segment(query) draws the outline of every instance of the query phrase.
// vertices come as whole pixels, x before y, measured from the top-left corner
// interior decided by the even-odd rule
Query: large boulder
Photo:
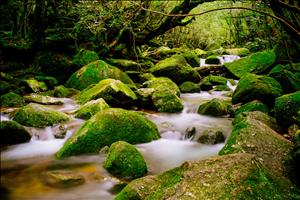
[[[193,67],[199,67],[200,65],[200,60],[197,55],[198,54],[196,54],[192,51],[187,51],[181,54],[180,55],[184,57],[186,59],[187,63]]]
[[[260,74],[270,69],[275,62],[276,58],[275,52],[271,51],[265,51],[261,52],[255,53],[246,57],[229,63],[224,63],[225,66],[235,77],[240,78],[246,74],[249,73]]]
[[[132,144],[142,143],[149,142],[156,139],[160,138],[156,125],[152,122],[143,116],[135,112],[122,109],[118,108],[111,108],[98,113],[91,118],[82,125],[80,129],[67,140],[64,145],[56,154],[56,158],[62,158],[74,155],[82,154],[87,153],[96,153],[105,146],[109,146],[113,143],[117,141],[125,141]]]
[[[249,117],[239,122],[234,125],[232,132],[226,144],[223,148],[219,153],[221,155],[236,153],[249,153],[255,155],[257,159],[259,159],[265,167],[269,169],[274,175],[286,175],[290,170],[288,166],[284,165],[285,162],[291,159],[290,154],[293,148],[293,144],[264,123],[258,120]]]
[[[49,126],[70,120],[70,117],[64,113],[51,109],[45,106],[34,103],[32,103],[20,108],[15,114],[15,115],[13,119],[19,123],[26,126],[39,127],[44,127]]]
[[[246,103],[254,100],[258,100],[270,107],[272,107],[276,98],[282,95],[282,89],[280,84],[273,78],[268,76],[262,75],[247,74],[241,78],[236,89],[233,94],[232,98],[232,102],[233,104],[240,103]]]
[[[159,77],[161,78],[154,78],[144,83],[144,84],[147,88],[151,88],[154,89],[151,93],[150,99],[155,108],[160,112],[178,112],[182,110],[183,108],[183,101],[179,98],[180,92],[180,91],[177,85],[172,81],[168,78],[164,77]]]
[[[183,83],[179,86],[181,92],[184,93],[195,93],[200,92],[200,88],[199,84],[194,83],[189,81],[187,81]]]
[[[198,107],[198,111],[197,111],[199,114],[215,116],[220,116],[228,114],[230,114],[231,110],[231,105],[230,105],[223,100],[215,98],[207,102],[202,104]]]
[[[156,176],[148,176],[131,181],[117,196],[115,200],[124,200],[149,199],[153,200],[170,199],[178,200],[201,199],[287,199],[295,199],[299,198],[299,190],[292,185],[287,179],[281,176],[274,176],[265,168],[261,164],[253,155],[247,154],[234,154],[230,155],[215,157],[200,161],[190,161],[186,162],[179,167],[173,169]]]
[[[112,66],[101,60],[99,60],[88,64],[81,68],[73,74],[71,76],[66,83],[66,87],[82,90],[86,88],[92,84],[96,84],[100,81],[109,78],[120,80],[124,83],[134,85],[133,81],[132,81],[126,73],[117,68]]]
[[[113,143],[110,147],[106,157],[103,167],[111,173],[115,175],[124,179],[133,179],[138,178],[144,176],[147,172],[147,166],[145,161],[143,157],[139,151],[132,145],[126,142],[122,141],[118,141],[118,142]]]
[[[150,68],[150,72],[154,75],[160,77],[167,77],[169,78],[177,84],[180,84],[186,81],[191,81],[196,83],[200,81],[200,76],[198,72],[189,65],[184,57],[179,55],[176,55],[169,58],[163,60],[157,63],[154,67]]]
[[[75,117],[78,118],[86,119],[86,120],[91,118],[91,117],[97,113],[102,111],[110,107],[105,101],[104,99],[100,98],[101,99],[93,100],[92,100],[83,105],[77,110],[75,112]]]
[[[23,126],[18,123],[14,121],[0,121],[0,125],[1,142],[1,146],[4,145],[10,145],[22,143],[27,142],[31,139],[31,135],[30,134]]]
[[[0,96],[0,103],[1,107],[16,107],[23,106],[25,103],[24,99],[21,95],[11,92],[5,94]]]
[[[271,77],[272,77],[278,81],[281,85],[284,93],[290,93],[298,91],[300,91],[300,67],[297,68],[299,68],[298,70],[294,70],[290,65],[282,66],[284,65],[277,65],[270,71],[268,75]]]
[[[257,100],[253,100],[255,101],[252,101],[242,105],[234,111],[234,114],[235,116],[239,114],[244,112],[259,111],[266,113],[269,113],[270,111],[268,107],[264,104],[261,102]]]
[[[300,105],[300,91],[293,93],[284,95],[280,97],[276,98],[274,109],[277,122],[284,127],[288,128],[291,124],[296,124],[300,126],[300,122],[296,119],[299,117]]]
[[[92,87],[89,87],[79,93],[76,97],[76,98],[80,104],[83,104],[88,102],[89,101],[94,100],[99,98],[103,98],[109,105],[114,106],[124,106],[128,107],[131,103],[131,106],[133,103],[137,98],[134,92],[126,85],[119,80],[111,79],[106,79],[101,81],[95,85],[92,85]]]

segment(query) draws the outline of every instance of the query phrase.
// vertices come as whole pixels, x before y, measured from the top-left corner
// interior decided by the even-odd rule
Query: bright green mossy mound
[[[233,48],[231,49],[225,49],[225,53],[231,55],[237,55],[241,57],[244,57],[250,54],[250,53],[249,49],[245,48]]]
[[[47,85],[45,83],[32,78],[33,79],[27,79],[22,81],[22,85],[24,85],[25,86],[27,91],[32,92],[38,92],[47,91],[48,89]]]
[[[77,110],[76,109],[75,116],[76,118],[89,119],[94,115],[99,112],[103,111],[105,109],[109,108],[110,106],[106,103],[104,99],[100,98],[101,99],[93,100],[88,102],[82,106]]]
[[[16,113],[13,119],[19,123],[26,126],[39,127],[44,127],[49,126],[70,120],[70,117],[62,112],[56,111],[45,106],[34,103],[31,103],[19,109]]]
[[[231,89],[226,85],[218,85],[213,87],[213,91],[231,91]]]
[[[235,123],[231,134],[226,144],[223,148],[219,153],[221,155],[236,153],[248,153],[256,155],[256,157],[260,159],[264,166],[265,166],[275,175],[281,175],[286,174],[288,170],[288,166],[284,165],[284,162],[290,159],[290,154],[293,148],[293,144],[288,140],[284,138],[263,122],[261,122],[261,116],[257,121],[255,116],[250,116],[242,120],[237,123]],[[244,113],[239,114],[243,115]]]
[[[258,100],[270,107],[272,107],[276,98],[282,95],[282,89],[280,84],[273,78],[268,76],[262,75],[247,74],[241,78],[236,89],[233,94],[232,99],[232,103],[234,104],[242,102],[242,103],[246,103],[254,100]]]
[[[0,96],[0,101],[1,107],[16,107],[23,106],[25,103],[24,98],[22,96],[12,92],[10,92],[6,94]]]
[[[221,87],[215,89],[220,90],[228,90],[228,86],[226,89],[227,83],[227,79],[223,77],[219,76],[210,75],[205,77],[201,80],[200,85],[201,90],[207,91],[213,89],[213,87],[214,85],[219,86],[224,86],[223,88]]]
[[[122,70],[123,71],[140,71],[141,69],[141,65],[138,63],[134,61],[125,59],[116,59],[111,58],[104,60],[111,65],[114,66],[115,66]]]
[[[156,125],[152,122],[143,116],[135,112],[117,108],[110,108],[98,113],[91,118],[82,125],[80,129],[67,140],[64,145],[56,154],[56,158],[62,158],[74,155],[82,154],[87,153],[96,153],[105,146],[109,146],[113,143],[117,141],[125,141],[132,144],[142,143],[149,142],[156,139],[160,138]]]
[[[74,57],[72,61],[72,63],[80,67],[88,64],[94,61],[99,60],[99,58],[96,52],[88,50],[82,49],[79,50],[79,51]]]
[[[212,83],[214,85],[226,85],[227,83],[227,79],[225,77],[210,75],[208,76],[210,83]]]
[[[239,114],[244,112],[259,111],[266,113],[269,113],[270,110],[269,109],[266,105],[261,102],[257,100],[253,100],[255,101],[252,101],[241,106],[234,112],[235,116]]]
[[[199,73],[188,64],[184,57],[179,55],[176,55],[169,58],[163,60],[157,63],[154,67],[150,68],[150,72],[154,75],[158,77],[167,77],[169,78],[177,84],[180,84],[186,81],[191,81],[196,83],[200,81],[200,77]]]
[[[269,76],[272,77],[278,81],[281,85],[283,89],[284,93],[290,93],[298,91],[300,91],[300,67],[297,72],[297,70],[292,69],[290,65],[282,66],[284,65],[277,65],[269,72]]]
[[[14,121],[0,121],[0,130],[1,140],[0,142],[1,146],[4,145],[10,145],[22,143],[27,142],[31,139],[31,135],[30,134],[23,126],[18,123]]]
[[[207,102],[200,105],[197,112],[200,114],[207,115],[216,116],[220,116],[228,114],[231,112],[231,106],[223,100],[222,100],[215,98]]]
[[[137,149],[132,145],[126,142],[122,141],[119,141],[112,144],[107,154],[103,167],[111,173],[119,177],[126,179],[133,179],[141,177],[147,173],[147,166],[145,161],[143,157]]]
[[[169,113],[180,112],[183,108],[183,103],[181,99],[179,98],[180,92],[180,91],[177,85],[172,81],[168,78],[164,77],[159,77],[161,78],[154,78],[149,81],[148,81],[143,84],[149,88],[153,88],[154,90],[151,94],[151,101],[155,108],[160,112],[171,112]]]
[[[75,89],[71,88],[67,88],[62,85],[55,87],[53,91],[53,95],[56,97],[71,97],[79,93],[79,91]]]
[[[176,200],[205,199],[279,199],[296,199],[300,197],[299,192],[288,180],[281,176],[274,176],[255,159],[253,155],[247,154],[234,154],[232,155],[221,156],[199,161],[193,161],[186,162],[179,167],[173,169],[156,176],[148,176],[138,179],[132,181],[117,195],[116,200],[135,200],[140,199],[151,200],[172,199]]]
[[[188,81],[183,83],[179,86],[181,92],[184,93],[193,93],[200,92],[200,86],[198,84]]]
[[[89,87],[79,93],[76,97],[76,98],[80,104],[83,104],[89,101],[94,100],[99,98],[103,98],[109,105],[116,106],[128,106],[134,102],[137,98],[134,92],[126,85],[120,81],[119,80],[109,79],[105,79],[96,84],[91,87]]]
[[[286,128],[295,123],[299,126],[300,126],[300,124],[298,120],[297,122],[297,117],[298,113],[300,110],[300,91],[293,93],[284,95],[280,97],[276,98],[274,109],[275,113],[275,116],[278,123],[279,124]]]
[[[205,64],[221,64],[221,62],[219,58],[217,56],[213,55],[208,57],[207,57],[205,61]]]
[[[90,85],[92,84],[96,84],[100,81],[109,78],[120,80],[124,83],[134,85],[133,81],[131,80],[127,74],[123,72],[119,69],[108,64],[101,60],[100,60],[93,62],[86,65],[73,74],[72,75],[66,83],[66,87],[82,90],[86,88]]]
[[[265,51],[261,52],[258,52],[246,57],[235,61],[230,63],[226,63],[224,64],[227,69],[235,76],[238,78],[240,78],[244,75],[248,73],[255,73],[253,74],[261,73],[268,70],[271,66],[275,63],[276,57],[275,53],[272,51]]]
[[[199,67],[200,65],[200,60],[197,55],[198,54],[196,54],[192,51],[188,51],[186,52],[185,52],[181,54],[180,55],[184,57],[186,59],[187,63],[193,67]]]

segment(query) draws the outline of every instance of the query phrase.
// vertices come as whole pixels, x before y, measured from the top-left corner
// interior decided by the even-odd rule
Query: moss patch
[[[81,67],[90,63],[94,61],[99,60],[99,58],[96,52],[88,50],[82,49],[79,50],[79,51],[74,57],[72,61],[72,63],[80,67]]]
[[[229,104],[222,100],[215,98],[207,102],[202,104],[198,107],[198,111],[196,111],[200,114],[206,115],[219,116],[225,115],[230,113],[231,107]]]
[[[184,93],[195,93],[200,92],[200,86],[198,84],[188,81],[183,83],[179,86],[181,92]]]
[[[255,53],[246,57],[235,61],[230,63],[226,63],[224,64],[227,69],[235,76],[238,78],[240,78],[246,74],[249,73],[260,74],[266,71],[275,63],[276,57],[275,53],[272,51],[265,51],[261,52]]]
[[[126,179],[133,179],[141,177],[147,173],[147,166],[145,161],[143,157],[137,149],[132,145],[126,142],[122,141],[119,141],[112,144],[107,154],[103,167],[113,174],[119,177]]]
[[[53,95],[56,97],[71,97],[79,93],[79,91],[75,89],[71,88],[67,88],[62,85],[55,87],[53,91]]]
[[[27,142],[31,139],[31,135],[30,134],[23,126],[18,123],[14,121],[0,121],[0,126],[1,142],[0,140],[1,145],[9,145],[22,143]]]
[[[239,114],[244,112],[259,111],[266,113],[269,113],[270,110],[269,109],[266,105],[261,102],[257,100],[255,100],[250,102],[249,102],[241,106],[234,112],[235,116]]]
[[[156,125],[147,119],[143,116],[135,112],[121,109],[114,108],[110,108],[98,113],[91,118],[82,125],[80,129],[67,140],[64,145],[56,154],[57,158],[62,158],[74,155],[82,154],[87,153],[97,153],[102,147],[106,146],[110,146],[114,142],[122,140],[132,144],[142,143],[151,141],[160,138]]]
[[[249,49],[245,48],[233,48],[231,49],[225,49],[225,53],[231,55],[237,55],[241,57],[244,57],[250,54],[250,53]]]
[[[93,100],[88,102],[82,106],[77,110],[76,109],[75,116],[76,118],[89,119],[94,115],[99,112],[103,111],[105,109],[109,108],[110,106],[106,103],[104,99],[100,98],[101,99]]]
[[[10,92],[6,94],[0,96],[0,101],[1,107],[16,107],[23,106],[25,103],[24,98],[22,96],[12,92]]]

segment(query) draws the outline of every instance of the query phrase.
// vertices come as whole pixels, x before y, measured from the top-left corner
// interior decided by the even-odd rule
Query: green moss
[[[62,112],[56,111],[41,105],[33,103],[31,103],[19,109],[16,113],[13,119],[21,124],[26,126],[39,127],[44,127],[49,126],[70,120],[70,117]]]
[[[225,49],[225,53],[231,55],[237,55],[241,57],[244,57],[248,55],[249,53],[250,55],[250,53],[249,49],[245,48],[234,48],[232,49]]]
[[[101,99],[93,100],[88,102],[82,106],[77,110],[76,109],[75,116],[76,118],[89,119],[94,115],[99,112],[103,111],[105,109],[109,108],[109,106],[105,101],[104,99],[100,98]]]
[[[22,143],[27,142],[31,139],[31,135],[30,134],[23,126],[18,123],[14,121],[0,121],[0,126],[1,142],[1,146],[4,145],[9,145]]]
[[[235,116],[239,114],[244,112],[259,111],[266,113],[269,113],[270,110],[269,109],[266,105],[261,102],[257,100],[253,100],[255,101],[252,101],[241,106],[234,112]]]
[[[145,161],[143,157],[137,149],[132,145],[126,142],[122,141],[119,141],[112,144],[107,154],[106,159],[103,166],[106,169],[111,173],[119,177],[126,179],[133,179],[141,177],[147,173],[147,166]]]
[[[40,92],[48,90],[48,88],[46,84],[44,82],[38,81],[35,79],[27,79],[22,81],[22,85],[24,85],[29,92]]]
[[[207,57],[205,61],[205,64],[221,64],[220,60],[217,56],[213,55],[208,57]]]
[[[218,85],[214,87],[213,90],[216,91],[231,91],[231,89],[226,85]]]
[[[213,89],[213,86],[209,79],[209,77],[204,77],[201,81],[199,85],[200,85],[201,90],[206,91]]]
[[[200,60],[196,54],[192,51],[187,51],[189,52],[185,52],[179,55],[183,56],[186,59],[187,63],[193,67],[199,67],[200,65]]]
[[[161,77],[167,77],[171,79],[173,81],[178,84],[180,84],[186,81],[191,81],[196,83],[200,81],[200,77],[199,73],[188,64],[184,57],[179,55],[176,55],[169,58],[163,60],[159,62],[153,67],[149,70],[153,75]]]
[[[96,84],[100,81],[109,78],[120,80],[124,83],[134,85],[133,81],[128,77],[128,75],[117,68],[110,65],[101,60],[100,60],[93,62],[86,65],[73,74],[66,83],[66,87],[82,90],[86,88],[90,85],[92,84]]]
[[[101,81],[97,84],[91,87],[89,87],[79,93],[76,97],[76,98],[80,104],[83,104],[89,101],[94,100],[99,98],[103,98],[109,105],[116,106],[128,106],[128,103],[133,103],[133,101],[137,99],[137,98],[134,92],[126,85],[120,81],[118,80],[110,79],[106,79]]]
[[[274,109],[276,118],[278,123],[286,128],[295,123],[300,126],[300,124],[297,120],[298,113],[300,109],[300,91],[293,93],[284,95],[280,97],[276,98]]]
[[[59,105],[64,104],[64,101],[62,99],[48,96],[46,96],[38,94],[32,93],[32,94],[24,96],[25,103],[26,102],[31,102],[47,105]]]
[[[58,82],[56,78],[48,76],[36,76],[35,78],[37,81],[44,82],[48,88],[53,89],[55,85],[56,86],[58,83]]]
[[[194,50],[194,52],[199,58],[203,58],[207,57],[207,52],[201,49],[198,48]]]
[[[281,85],[284,93],[290,93],[295,92],[300,90],[300,71],[298,71],[298,72],[294,70],[289,66],[277,65],[269,72],[269,76],[272,77],[278,81]]]
[[[210,82],[214,85],[226,85],[227,83],[227,79],[225,77],[210,75],[208,77]]]
[[[0,95],[4,94],[9,92],[10,88],[9,82],[8,84],[6,81],[4,81],[0,80]]]
[[[25,102],[23,97],[15,93],[11,92],[0,96],[0,101],[1,107],[16,107],[23,106]]]
[[[79,51],[74,57],[72,61],[72,63],[80,67],[81,67],[90,63],[94,61],[99,60],[99,58],[96,52],[88,50],[82,49],[79,50]]]
[[[152,78],[152,79],[148,81],[143,84],[144,85],[149,88],[154,88],[156,90],[164,90],[166,89],[179,96],[180,95],[180,91],[178,87],[173,81],[168,78],[164,77],[161,77],[157,78]]]
[[[123,71],[141,71],[141,65],[138,63],[134,61],[125,59],[120,59],[108,58],[110,59],[105,59],[105,61],[109,64],[113,66],[115,66],[122,70]]]
[[[200,86],[198,84],[188,81],[183,83],[179,86],[181,92],[184,93],[193,93],[200,92]]]
[[[56,154],[56,158],[62,158],[74,155],[82,154],[87,153],[97,153],[102,147],[106,146],[110,146],[114,142],[122,140],[132,144],[142,143],[151,141],[160,138],[156,125],[147,119],[143,116],[135,112],[121,109],[113,108],[109,108],[111,109],[106,109],[102,112],[98,113],[91,118],[82,125],[80,129],[67,140],[64,145]]]
[[[245,103],[255,100],[258,100],[270,107],[272,107],[276,98],[282,95],[282,90],[281,86],[276,80],[271,77],[266,76],[262,75],[247,74],[241,78],[236,89],[233,94],[232,101],[233,104],[240,103],[240,102]]]
[[[56,87],[55,86],[53,93],[54,96],[57,97],[71,97],[79,93],[79,91],[75,89],[71,88],[66,88],[65,86],[61,85]]]
[[[238,78],[240,78],[246,74],[249,73],[260,74],[268,70],[270,66],[272,66],[275,62],[276,57],[274,52],[272,51],[264,51],[262,52],[258,52],[246,57],[235,61],[230,63],[226,63],[224,64],[227,69],[235,76]]]
[[[207,102],[202,104],[198,107],[198,111],[196,111],[200,114],[216,116],[220,116],[225,115],[230,113],[231,107],[231,106],[224,101],[216,98],[215,98]]]

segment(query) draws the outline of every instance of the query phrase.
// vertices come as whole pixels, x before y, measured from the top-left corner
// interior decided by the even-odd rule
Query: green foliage
[[[23,126],[18,123],[14,121],[1,121],[0,124],[0,128],[1,140],[0,144],[3,145],[9,145],[22,143],[27,142],[31,139],[31,135],[30,134]]]

